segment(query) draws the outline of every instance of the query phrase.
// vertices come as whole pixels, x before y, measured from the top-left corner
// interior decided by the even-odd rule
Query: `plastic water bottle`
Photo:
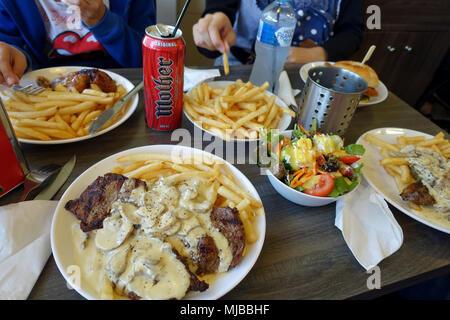
[[[260,86],[267,80],[270,84],[269,88],[273,93],[278,84],[278,80],[289,52],[296,24],[296,20],[295,13],[291,5],[289,0],[276,0],[265,8],[260,17],[259,27],[255,47],[256,57],[250,77],[250,82],[255,85]]]

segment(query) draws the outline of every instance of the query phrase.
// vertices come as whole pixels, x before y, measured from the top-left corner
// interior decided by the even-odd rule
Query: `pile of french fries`
[[[400,192],[402,192],[409,184],[416,182],[416,179],[412,176],[407,159],[400,157],[395,157],[391,156],[391,152],[400,152],[401,149],[407,145],[414,145],[417,150],[422,150],[435,153],[448,160],[450,156],[450,141],[444,138],[443,132],[441,132],[432,138],[426,140],[425,136],[418,136],[408,137],[404,135],[397,138],[397,143],[389,143],[376,137],[371,134],[365,134],[364,139],[380,148],[380,153],[383,158],[380,163],[389,175],[393,176]],[[409,201],[408,203],[412,209],[421,211],[421,207]]]
[[[249,82],[245,83],[240,79],[224,88],[211,88],[207,83],[203,83],[194,88],[188,93],[184,95],[184,109],[190,118],[204,129],[209,131],[226,141],[234,139],[258,139],[260,128],[277,128],[281,117],[283,113],[288,113],[291,117],[295,117],[295,112],[287,108],[283,108],[277,104],[275,95],[268,95],[265,91],[269,86],[268,81],[259,87],[253,85]]]
[[[121,174],[130,178],[134,178],[153,183],[160,178],[163,177],[166,183],[175,185],[195,177],[202,177],[207,178],[209,183],[207,187],[211,189],[213,196],[216,200],[214,206],[222,207],[227,206],[238,209],[242,221],[246,236],[247,243],[251,244],[258,240],[259,235],[255,227],[255,217],[265,214],[262,203],[251,196],[247,191],[242,188],[224,162],[215,160],[207,156],[185,156],[170,154],[144,153],[123,156],[115,160],[121,165],[113,168],[110,172]]]
[[[47,89],[39,95],[28,95],[22,92],[14,91],[8,91],[1,92],[9,98],[3,101],[16,134],[17,138],[45,141],[68,139],[85,136],[89,134],[87,130],[92,121],[100,115],[105,110],[111,107],[118,100],[125,95],[127,91],[122,85],[118,85],[116,92],[110,93],[104,93],[96,84],[91,84],[91,87],[79,94],[74,88],[71,92],[64,86],[58,83],[54,91]],[[126,106],[105,124],[102,129],[108,127],[117,121],[126,113],[128,106]]]

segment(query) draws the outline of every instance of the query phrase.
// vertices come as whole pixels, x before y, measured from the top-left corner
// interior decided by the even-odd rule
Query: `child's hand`
[[[103,0],[63,0],[64,3],[69,6],[75,6],[79,7],[82,21],[89,27],[95,26],[97,24],[102,20],[104,16],[106,11],[106,7],[103,2]]]
[[[21,51],[16,48],[9,45],[3,42],[0,42],[0,83],[9,86],[18,83],[23,74],[27,67],[27,60],[25,56]]]

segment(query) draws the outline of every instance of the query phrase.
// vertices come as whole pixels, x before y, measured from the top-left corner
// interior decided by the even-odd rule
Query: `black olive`
[[[339,167],[339,164],[337,160],[332,159],[328,159],[322,166],[322,169],[327,172],[334,172],[338,171]]]

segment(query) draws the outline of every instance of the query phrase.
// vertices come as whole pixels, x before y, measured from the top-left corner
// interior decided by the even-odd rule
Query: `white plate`
[[[284,112],[280,119],[278,129],[282,131],[287,129],[291,123],[292,117],[285,113]],[[220,88],[224,88],[230,84],[235,83],[234,81],[212,81],[207,83],[210,87],[215,89]],[[221,138],[210,131],[203,128],[190,118],[184,109],[183,110],[186,117],[194,126],[211,135],[217,137]],[[280,106],[284,108],[289,108],[283,100],[277,96],[276,99],[276,103]],[[242,142],[253,141],[257,141],[260,139],[231,139],[230,141]],[[273,93],[266,91],[269,96],[273,95]]]
[[[99,176],[103,175],[117,165],[115,161],[118,157],[131,154],[146,153],[150,152],[159,153],[189,155],[204,154],[214,159],[219,159],[225,163],[245,190],[256,199],[260,200],[258,193],[250,181],[236,167],[216,156],[201,150],[177,145],[152,145],[132,149],[121,152],[111,156],[103,160],[92,166],[83,173],[70,185],[61,198],[58,204],[53,217],[51,229],[51,244],[53,256],[60,271],[66,280],[75,288],[73,284],[73,279],[67,273],[68,267],[74,265],[74,251],[71,230],[71,226],[77,220],[72,213],[64,209],[64,207],[68,200],[75,199],[79,197],[83,190]],[[218,278],[210,285],[209,289],[203,292],[192,292],[187,295],[185,299],[217,299],[224,295],[235,287],[247,274],[251,269],[256,261],[261,251],[264,241],[266,226],[265,215],[259,215],[257,219],[256,229],[259,235],[258,240],[247,248],[246,254],[239,264],[224,275]],[[91,288],[81,281],[81,288],[76,289],[79,294],[88,299],[99,299],[98,295]]]
[[[137,93],[130,101],[128,105],[128,109],[124,116],[118,121],[112,125],[94,134],[90,134],[85,136],[69,139],[46,141],[18,138],[19,142],[33,144],[62,144],[76,142],[96,137],[112,130],[120,125],[128,119],[133,114],[137,107],[139,98]],[[35,84],[38,77],[42,76],[51,81],[58,77],[63,76],[69,73],[78,71],[82,69],[92,69],[94,68],[76,66],[78,67],[57,67],[35,70],[24,75],[20,81],[20,85]],[[115,73],[102,69],[98,69],[108,74],[118,85],[122,84],[127,91],[133,90],[134,86],[129,80]]]
[[[365,147],[366,151],[362,159],[364,166],[362,170],[364,176],[372,187],[386,199],[391,204],[399,210],[416,220],[435,229],[448,233],[450,233],[450,222],[443,219],[439,219],[439,214],[433,210],[428,211],[429,210],[418,211],[411,209],[406,202],[401,199],[399,190],[393,177],[387,174],[383,167],[378,163],[382,159],[379,148],[363,139],[364,135],[369,133],[389,143],[397,143],[396,138],[401,135],[412,136],[424,136],[431,139],[433,136],[413,130],[397,128],[379,128],[367,132],[360,137],[356,143],[361,144]]]
[[[376,89],[378,93],[378,97],[371,97],[369,101],[367,102],[363,102],[365,101],[360,102],[358,106],[365,106],[379,103],[383,101],[387,98],[388,94],[388,91],[386,86],[380,81],[379,80],[379,85]],[[308,73],[310,69],[315,67],[322,66],[327,62],[323,61],[317,61],[319,62],[314,62],[308,63],[302,66],[300,70],[300,75],[303,82],[306,83],[308,77]],[[332,64],[335,62],[329,62],[328,63]]]

